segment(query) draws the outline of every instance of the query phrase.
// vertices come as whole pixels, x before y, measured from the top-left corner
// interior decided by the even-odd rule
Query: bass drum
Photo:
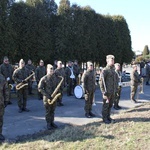
[[[74,89],[74,94],[76,98],[80,99],[84,97],[84,91],[82,86],[81,85],[77,85]]]

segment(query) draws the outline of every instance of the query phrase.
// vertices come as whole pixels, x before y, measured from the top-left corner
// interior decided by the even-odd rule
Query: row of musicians
[[[46,69],[44,65],[44,61],[40,59],[39,66],[35,67],[30,59],[28,60],[27,64],[22,66],[21,62],[25,62],[21,59],[19,63],[19,68],[13,68],[9,61],[8,57],[5,56],[3,60],[3,62],[0,66],[0,73],[4,76],[8,83],[9,84],[13,84],[16,79],[16,82],[20,82],[21,81],[17,81],[19,77],[19,80],[23,80],[32,73],[33,70],[35,73],[35,79],[38,86],[38,84],[40,80],[46,73]],[[60,76],[65,77],[65,82],[67,85],[67,95],[70,96],[73,94],[72,92],[74,88],[77,84],[78,76],[80,72],[80,69],[77,61],[74,61],[74,64],[72,61],[68,61],[67,67],[64,69],[61,61],[57,61],[54,65],[55,72]],[[32,91],[32,83],[33,85],[32,77],[28,82],[28,95],[33,94]],[[38,93],[38,98],[40,101],[43,97],[41,93],[39,91]],[[61,99],[58,103],[58,105],[63,105],[61,101]],[[12,104],[12,103],[9,98],[9,103],[7,104]],[[16,73],[17,71],[17,75],[16,77]],[[64,86],[60,87],[63,88],[63,87]],[[18,71],[19,69],[19,73]],[[14,82],[13,80],[14,78]],[[28,73],[25,73],[26,72]]]

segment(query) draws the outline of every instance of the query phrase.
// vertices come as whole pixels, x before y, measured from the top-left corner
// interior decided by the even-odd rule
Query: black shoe
[[[57,128],[59,127],[53,122],[51,124],[52,127]]]
[[[19,108],[18,112],[21,113],[23,112],[23,109]]]
[[[112,123],[115,123],[117,121],[115,120],[110,117],[106,118]]]
[[[0,141],[4,141],[5,139],[5,138],[1,133],[0,135]]]
[[[116,110],[118,110],[120,109],[116,106],[114,106],[115,111]]]
[[[89,114],[90,116],[95,117],[96,115],[91,112]]]
[[[118,105],[117,107],[118,109],[122,109],[123,108]]]
[[[137,103],[138,102],[134,99],[131,99],[132,104],[133,103]]]
[[[92,116],[88,113],[87,113],[84,115],[88,118],[92,118]]]
[[[31,111],[29,110],[30,109],[24,108],[22,110],[27,112]]]
[[[10,101],[9,100],[8,105],[11,105],[13,103]]]
[[[106,124],[110,124],[112,122],[110,120],[106,119],[102,121]]]
[[[47,123],[47,128],[48,130],[52,130],[53,128],[50,123]]]
[[[62,103],[57,103],[57,106],[64,106],[64,104]]]

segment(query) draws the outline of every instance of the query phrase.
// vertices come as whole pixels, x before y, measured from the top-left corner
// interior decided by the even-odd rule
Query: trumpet
[[[28,83],[22,83],[22,82],[16,85],[16,90],[19,90],[25,87],[26,86],[28,86]],[[36,74],[34,72],[24,80],[26,82],[33,76]]]

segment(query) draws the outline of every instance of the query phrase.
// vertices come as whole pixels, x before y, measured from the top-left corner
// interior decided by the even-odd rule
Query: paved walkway
[[[46,124],[44,114],[45,116],[45,110],[42,101],[37,100],[36,95],[28,97],[27,108],[31,110],[28,112],[18,113],[17,100],[17,98],[15,94],[13,100],[12,99],[13,104],[12,105],[8,105],[6,109],[5,108],[4,122],[3,129],[3,133],[7,140],[14,140],[18,137],[23,135],[27,135],[37,133],[37,132],[46,130]],[[67,124],[82,125],[87,124],[91,122],[101,120],[102,97],[102,96],[98,87],[95,93],[95,98],[96,106],[93,106],[93,112],[98,116],[94,118],[85,118],[84,114],[84,99],[77,99],[73,96],[69,97],[64,94],[63,100],[64,106],[62,107],[57,107],[56,109],[55,120],[59,127],[61,126],[65,126]],[[125,111],[127,109],[132,108],[136,106],[142,104],[140,103],[134,104],[130,102],[130,87],[126,87],[122,89],[122,93],[120,103],[120,107],[121,105],[123,109],[121,111]],[[150,91],[149,93],[150,86],[144,86],[144,94],[139,95],[140,100],[138,101],[142,102],[146,102],[150,101]],[[121,112],[117,111],[112,108],[112,115]]]

